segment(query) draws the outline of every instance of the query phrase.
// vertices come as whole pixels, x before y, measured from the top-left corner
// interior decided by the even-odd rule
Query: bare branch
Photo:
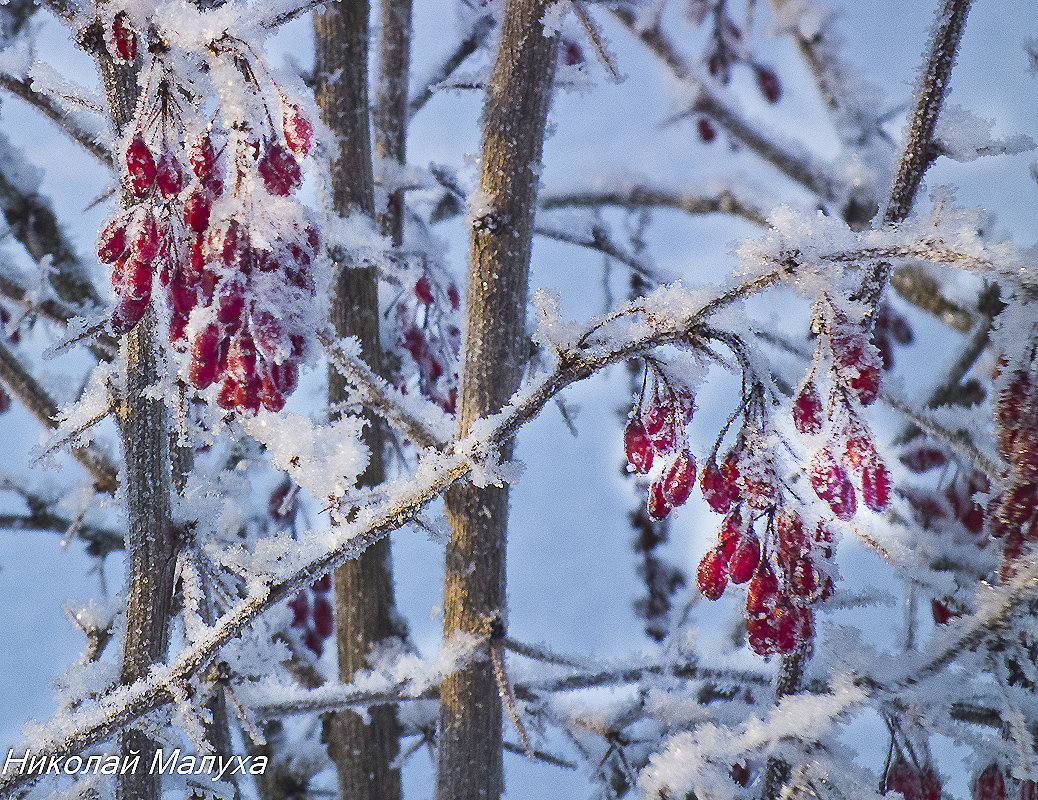
[[[67,539],[78,538],[89,543],[91,555],[105,556],[110,552],[123,549],[124,541],[122,534],[114,530],[67,518],[49,511],[43,510],[25,514],[0,514],[0,529],[46,531],[60,534]]]
[[[697,195],[679,192],[673,192],[646,186],[633,186],[625,189],[561,193],[556,194],[546,193],[539,202],[542,209],[552,209],[572,207],[583,207],[596,208],[604,206],[618,206],[628,209],[653,208],[664,208],[678,210],[694,215],[716,213],[725,213],[740,217],[756,225],[767,227],[767,220],[762,210],[728,190],[721,190],[715,195]]]
[[[21,364],[15,355],[0,341],[0,378],[13,395],[17,397],[36,418],[48,428],[55,430],[58,426],[58,407],[46,391]],[[78,446],[70,449],[73,455],[93,478],[96,490],[113,494],[118,486],[117,469],[104,455],[91,446]]]
[[[411,99],[408,105],[409,117],[413,117],[422,108],[435,92],[438,86],[448,79],[467,58],[484,44],[494,27],[494,19],[492,14],[483,14],[474,19],[471,26],[461,42],[433,72],[422,87]]]

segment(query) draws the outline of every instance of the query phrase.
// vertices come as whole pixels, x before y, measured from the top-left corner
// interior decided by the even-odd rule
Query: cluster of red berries
[[[831,533],[821,521],[809,536],[800,515],[784,502],[784,493],[763,445],[763,404],[750,402],[735,444],[726,452],[719,466],[714,455],[705,464],[699,481],[704,498],[713,511],[724,515],[717,542],[701,559],[697,572],[698,588],[708,600],[720,599],[728,584],[747,584],[746,612],[747,640],[752,650],[761,655],[787,653],[814,637],[813,605],[832,595],[833,583],[824,566],[833,556]]]
[[[316,581],[307,589],[302,590],[289,605],[293,612],[292,627],[300,629],[303,643],[318,657],[323,653],[324,641],[330,637],[334,630],[334,615],[330,595],[332,583],[330,575],[326,575]]]
[[[461,343],[460,329],[450,318],[460,307],[460,292],[451,280],[437,281],[432,270],[425,270],[416,282],[410,295],[404,295],[397,303],[398,344],[410,357],[416,371],[419,391],[447,412],[452,414],[456,411],[458,375],[456,369]],[[405,391],[409,379],[402,369],[394,377],[395,386]]]
[[[1012,580],[1021,556],[1038,542],[1038,410],[1034,379],[1030,368],[1019,367],[1005,376],[998,374],[996,384],[999,388],[995,403],[995,416],[998,450],[1009,466],[1008,475],[1002,491],[993,496],[987,506],[988,528],[992,536],[1003,539],[1001,574],[1002,580]]]
[[[829,298],[823,298],[816,311],[814,329],[819,336],[815,364],[793,399],[793,424],[802,435],[813,436],[826,433],[828,442],[811,456],[809,468],[809,480],[817,496],[828,504],[834,516],[845,521],[853,517],[857,509],[857,496],[851,475],[855,476],[866,506],[875,511],[882,511],[890,503],[890,475],[878,453],[868,428],[859,412],[859,407],[871,404],[878,396],[880,381],[880,358],[875,346],[869,343],[865,332],[860,326],[849,323],[845,315],[834,306]],[[824,407],[815,380],[817,364],[829,356],[832,390]]]
[[[907,760],[899,750],[891,761],[886,773],[884,785],[886,791],[900,792],[906,800],[940,800],[941,796],[942,782],[940,776],[929,761],[921,767]]]
[[[662,467],[650,483],[647,500],[649,514],[652,520],[660,520],[687,500],[696,477],[696,464],[687,442],[686,427],[694,412],[694,400],[691,391],[667,376],[655,366],[647,364],[640,401],[626,427],[624,437],[626,455],[631,469],[642,474],[650,473],[657,455],[662,462]]]
[[[264,100],[266,130],[258,131],[246,120],[228,120],[228,131],[222,137],[212,121],[189,144],[184,119],[191,110],[184,107],[173,70],[161,63],[162,48],[157,48],[146,73],[145,92],[123,150],[123,175],[127,204],[101,229],[96,250],[101,261],[112,265],[112,284],[120,300],[109,322],[120,336],[137,326],[150,304],[154,276],[165,289],[169,318],[169,343],[180,352],[190,351],[188,378],[200,390],[218,382],[217,402],[221,407],[254,413],[262,406],[278,412],[297,384],[299,363],[307,348],[306,314],[316,295],[310,268],[319,248],[318,234],[292,196],[302,180],[299,160],[308,154],[313,144],[313,125],[299,107],[287,101],[275,83],[281,126],[277,126]],[[111,25],[111,48],[119,60],[135,59],[137,35],[122,11]],[[256,81],[260,68],[239,69],[244,81]],[[249,61],[248,50],[233,53],[235,59]],[[264,97],[257,83],[252,93]]]

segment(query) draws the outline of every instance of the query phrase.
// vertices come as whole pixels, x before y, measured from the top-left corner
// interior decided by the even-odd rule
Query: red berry
[[[303,156],[307,155],[312,147],[313,139],[313,125],[299,106],[294,104],[284,106],[282,120],[283,130],[288,148],[298,155]]]
[[[138,196],[146,194],[155,181],[157,171],[154,158],[143,139],[138,136],[132,140],[126,151],[126,167],[131,191]]]
[[[150,299],[138,300],[123,298],[111,315],[110,323],[113,330],[118,336],[131,332],[143,318],[149,306]]]
[[[704,116],[699,116],[696,121],[697,132],[701,140],[705,143],[711,143],[716,137],[716,131],[710,119]]]
[[[171,346],[179,352],[185,352],[187,348],[186,345],[186,329],[188,322],[188,317],[181,314],[175,313],[171,315],[169,326],[168,339]]]
[[[647,407],[643,407],[641,413],[642,423],[656,451],[660,453],[668,453],[674,448],[676,439],[675,422],[673,410],[670,406],[662,403],[658,397],[654,397]]]
[[[137,34],[130,25],[128,16],[125,11],[120,11],[114,18],[112,26],[112,38],[116,59],[123,62],[131,62],[137,57]]]
[[[414,288],[414,292],[420,303],[430,306],[434,303],[434,300],[431,283],[427,274],[423,274],[418,280]]]
[[[329,592],[331,588],[331,576],[330,573],[324,575],[312,583],[311,590],[315,593]]]
[[[668,516],[672,509],[672,507],[666,499],[664,495],[661,481],[658,477],[650,486],[648,493],[647,508],[650,518],[655,521],[660,520]]]
[[[821,400],[813,381],[808,381],[800,390],[793,402],[793,419],[796,429],[803,434],[816,434],[822,429],[822,416],[823,410]]]
[[[760,543],[755,533],[751,529],[738,539],[728,565],[729,574],[733,583],[738,584],[744,583],[752,578],[760,562],[761,554]]]
[[[973,800],[1005,800],[1007,794],[1003,774],[997,763],[992,763],[981,771],[974,781],[972,789]]]
[[[192,344],[192,356],[189,371],[189,379],[193,385],[200,389],[204,389],[213,383],[216,377],[218,362],[218,354],[220,341],[218,331],[215,325],[210,324],[196,335]]]
[[[724,542],[733,536],[736,540],[741,536],[744,531],[743,521],[740,510],[737,506],[727,513],[722,522],[719,533],[719,539]]]
[[[294,627],[304,627],[309,617],[309,603],[305,592],[300,592],[293,601],[288,604],[293,612],[293,620],[291,624]]]
[[[814,600],[819,587],[819,575],[811,559],[805,555],[796,560],[790,579],[790,588],[795,596],[808,601]]]
[[[123,282],[121,288],[121,296],[125,299],[147,303],[150,298],[153,278],[152,264],[132,258],[126,263]]]
[[[859,431],[846,436],[844,444],[844,460],[855,470],[860,472],[869,467],[879,462],[879,457],[872,440],[867,433]]]
[[[759,89],[766,100],[770,103],[777,103],[781,97],[782,92],[781,85],[776,75],[771,69],[764,67],[756,67],[755,70],[756,81]]]
[[[184,201],[183,219],[187,229],[195,233],[203,233],[208,226],[211,211],[212,203],[207,191],[200,187],[195,187],[189,193]]]
[[[830,450],[823,449],[816,452],[811,458],[809,476],[812,487],[819,498],[826,501],[837,518],[844,520],[852,518],[856,510],[856,500],[854,489],[843,468],[837,463]]]
[[[304,640],[306,647],[316,654],[315,655],[319,657],[323,652],[324,645],[323,642],[323,638],[313,629],[311,628],[307,630]]]
[[[189,160],[192,171],[197,178],[202,182],[214,175],[216,168],[216,154],[211,139],[206,135],[202,135],[191,145]]]
[[[126,252],[126,224],[121,219],[117,218],[108,222],[100,231],[97,244],[97,253],[99,260],[103,263],[110,264],[114,262]]]
[[[134,257],[138,260],[151,263],[160,253],[162,248],[159,227],[154,215],[150,211],[146,210],[135,219],[130,228],[130,244]]]
[[[285,402],[284,396],[277,386],[273,378],[269,375],[263,375],[261,382],[261,401],[263,406],[268,410],[275,413],[279,412],[284,408]]]
[[[696,470],[694,458],[688,449],[683,449],[666,466],[661,477],[663,494],[671,507],[676,507],[682,505],[688,497],[695,482]]]
[[[326,597],[322,596],[315,597],[312,615],[316,632],[323,638],[328,638],[333,633],[334,621],[332,606]]]
[[[888,790],[899,792],[904,796],[905,800],[923,800],[922,774],[899,754],[891,764],[886,776],[886,786]]]
[[[776,619],[768,612],[760,617],[748,619],[746,623],[747,641],[751,649],[759,655],[766,656],[775,654],[777,650],[775,645],[778,634],[776,627]]]
[[[803,523],[799,515],[794,511],[782,509],[775,516],[776,544],[778,555],[786,561],[792,562],[804,552],[807,544],[804,532]]]
[[[216,401],[218,406],[226,410],[229,410],[235,407],[235,399],[237,392],[237,385],[233,378],[227,377],[222,384],[217,395]]]
[[[288,195],[300,184],[301,172],[299,165],[289,151],[275,143],[268,146],[257,165],[257,169],[269,193],[273,195]]]
[[[450,303],[452,310],[457,311],[460,307],[460,296],[458,288],[455,284],[451,283],[447,290],[448,299]]]
[[[231,283],[222,287],[217,303],[217,319],[225,328],[229,332],[233,333],[241,327],[245,302],[244,291],[241,285],[237,283]]]
[[[289,394],[295,389],[298,382],[298,366],[295,361],[287,360],[281,364],[273,364],[270,368],[270,373],[276,387],[285,395]]]
[[[780,596],[773,609],[775,637],[774,648],[777,653],[788,653],[793,651],[802,639],[803,627],[802,628],[803,618],[800,609],[791,602],[788,597]]]
[[[157,167],[156,184],[162,194],[166,197],[171,197],[179,194],[183,187],[182,166],[173,154],[167,150],[162,154]]]
[[[703,596],[710,600],[716,600],[721,597],[727,585],[727,571],[723,555],[720,547],[713,547],[702,557],[697,570],[697,580],[698,586]]]
[[[1022,411],[1028,407],[1032,390],[1032,383],[1027,371],[1019,370],[1012,374],[1011,379],[1003,390],[998,394],[995,419],[999,425],[1005,427],[1014,427],[1018,424]]]
[[[750,618],[758,617],[763,614],[767,613],[777,600],[779,587],[777,578],[771,566],[766,559],[762,559],[757,570],[750,581],[747,590],[746,610]]]
[[[654,456],[654,451],[647,434],[639,418],[632,417],[625,428],[624,437],[625,451],[628,462],[639,473],[647,473],[651,468]]]
[[[890,483],[889,474],[884,464],[880,462],[866,467],[862,473],[862,496],[867,507],[876,512],[883,511],[889,503]]]
[[[261,391],[261,382],[259,378],[253,377],[248,382],[243,384],[239,383],[235,395],[235,405],[240,412],[248,411],[254,414],[259,410],[261,403],[260,395]]]
[[[245,384],[251,381],[256,375],[256,348],[251,336],[245,333],[240,333],[232,339],[227,358],[227,369],[230,375],[240,384]]]
[[[730,508],[732,500],[732,494],[730,485],[721,472],[715,461],[711,459],[703,467],[700,478],[700,487],[705,500],[715,513],[724,513]]]

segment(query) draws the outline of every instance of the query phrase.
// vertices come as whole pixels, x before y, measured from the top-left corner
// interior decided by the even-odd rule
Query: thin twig
[[[492,14],[483,14],[474,19],[471,26],[462,40],[440,65],[435,69],[422,87],[411,99],[408,104],[409,117],[413,118],[434,94],[438,86],[448,79],[468,57],[483,45],[494,27],[494,19]]]
[[[671,191],[645,186],[634,186],[626,189],[599,191],[582,191],[552,194],[546,193],[540,200],[541,209],[552,209],[574,207],[587,207],[618,206],[628,209],[653,208],[665,208],[683,211],[694,215],[716,213],[724,213],[740,217],[756,225],[767,227],[767,221],[763,211],[751,203],[739,197],[732,190],[722,189],[715,195],[700,195]]]

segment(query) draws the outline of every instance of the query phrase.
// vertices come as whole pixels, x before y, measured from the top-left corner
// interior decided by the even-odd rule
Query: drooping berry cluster
[[[889,503],[891,487],[889,473],[878,452],[859,408],[871,404],[878,396],[880,381],[880,358],[875,346],[870,343],[863,328],[851,322],[826,296],[817,305],[813,325],[818,341],[814,365],[795,395],[792,412],[794,426],[805,436],[823,438],[824,444],[810,457],[809,480],[818,497],[828,503],[834,516],[845,521],[853,517],[858,507],[854,477],[866,506],[875,511],[882,511]],[[822,363],[829,363],[828,376],[831,386],[827,403],[823,405],[817,383]]]
[[[419,391],[448,413],[456,413],[458,374],[456,369],[461,343],[460,329],[451,318],[460,307],[460,294],[456,285],[448,278],[438,280],[436,271],[427,268],[416,282],[411,293],[403,295],[397,302],[398,345],[411,359]],[[410,371],[403,368],[394,375],[394,383],[405,392],[410,379]]]
[[[998,451],[1009,466],[1008,475],[1003,490],[992,497],[987,506],[988,528],[992,536],[1003,539],[1001,574],[1002,580],[1012,580],[1021,556],[1038,542],[1038,410],[1034,376],[1030,362],[998,376],[996,383],[995,419]]]
[[[624,435],[625,448],[630,470],[645,474],[649,473],[658,456],[662,464],[649,486],[647,502],[649,517],[654,520],[662,519],[687,500],[696,477],[696,462],[688,446],[686,428],[694,412],[694,399],[691,391],[672,376],[668,377],[659,367],[647,362],[641,398],[626,427]]]
[[[769,103],[778,103],[782,96],[782,85],[774,70],[756,60],[744,39],[743,30],[729,14],[725,3],[714,3],[692,0],[687,6],[687,14],[691,23],[698,26],[709,16],[710,34],[703,58],[709,74],[723,85],[730,84],[733,67],[742,64],[747,66],[752,70],[756,86],[762,97]],[[705,142],[712,142],[716,137],[716,131],[710,117],[700,114],[696,119],[698,135]]]
[[[326,575],[313,583],[309,588],[303,590],[288,604],[293,613],[292,627],[300,629],[302,641],[315,655],[319,656],[323,653],[324,641],[330,637],[334,630],[334,615],[330,595],[332,583],[330,575]]]
[[[200,390],[219,382],[217,401],[222,407],[255,413],[262,406],[278,412],[296,385],[299,365],[307,350],[308,312],[315,298],[315,283],[309,271],[318,251],[319,235],[292,194],[301,184],[301,160],[312,148],[313,126],[298,106],[289,102],[272,78],[262,86],[256,76],[266,73],[250,51],[224,36],[209,56],[231,61],[236,69],[220,71],[240,78],[232,109],[219,127],[220,107],[208,122],[195,119],[196,107],[185,103],[180,81],[164,46],[149,47],[142,97],[122,149],[125,206],[108,221],[99,235],[97,252],[101,261],[112,265],[112,283],[120,302],[109,320],[116,334],[128,333],[140,322],[151,302],[153,279],[157,276],[166,291],[170,344],[181,353],[190,350],[188,380]],[[130,60],[136,56],[136,35],[124,11],[112,22],[111,45],[118,59]],[[260,107],[246,116],[239,99],[243,94]],[[266,122],[257,128],[254,119]]]
[[[747,584],[746,613],[747,639],[751,648],[761,656],[789,652],[812,639],[814,632],[813,605],[832,595],[832,534],[821,521],[810,535],[795,507],[795,498],[780,482],[771,459],[761,388],[754,388],[745,406],[742,425],[735,442],[718,465],[715,452],[707,461],[701,473],[700,488],[711,510],[724,515],[716,544],[701,558],[696,577],[702,594],[713,601],[721,597],[729,584]]]

